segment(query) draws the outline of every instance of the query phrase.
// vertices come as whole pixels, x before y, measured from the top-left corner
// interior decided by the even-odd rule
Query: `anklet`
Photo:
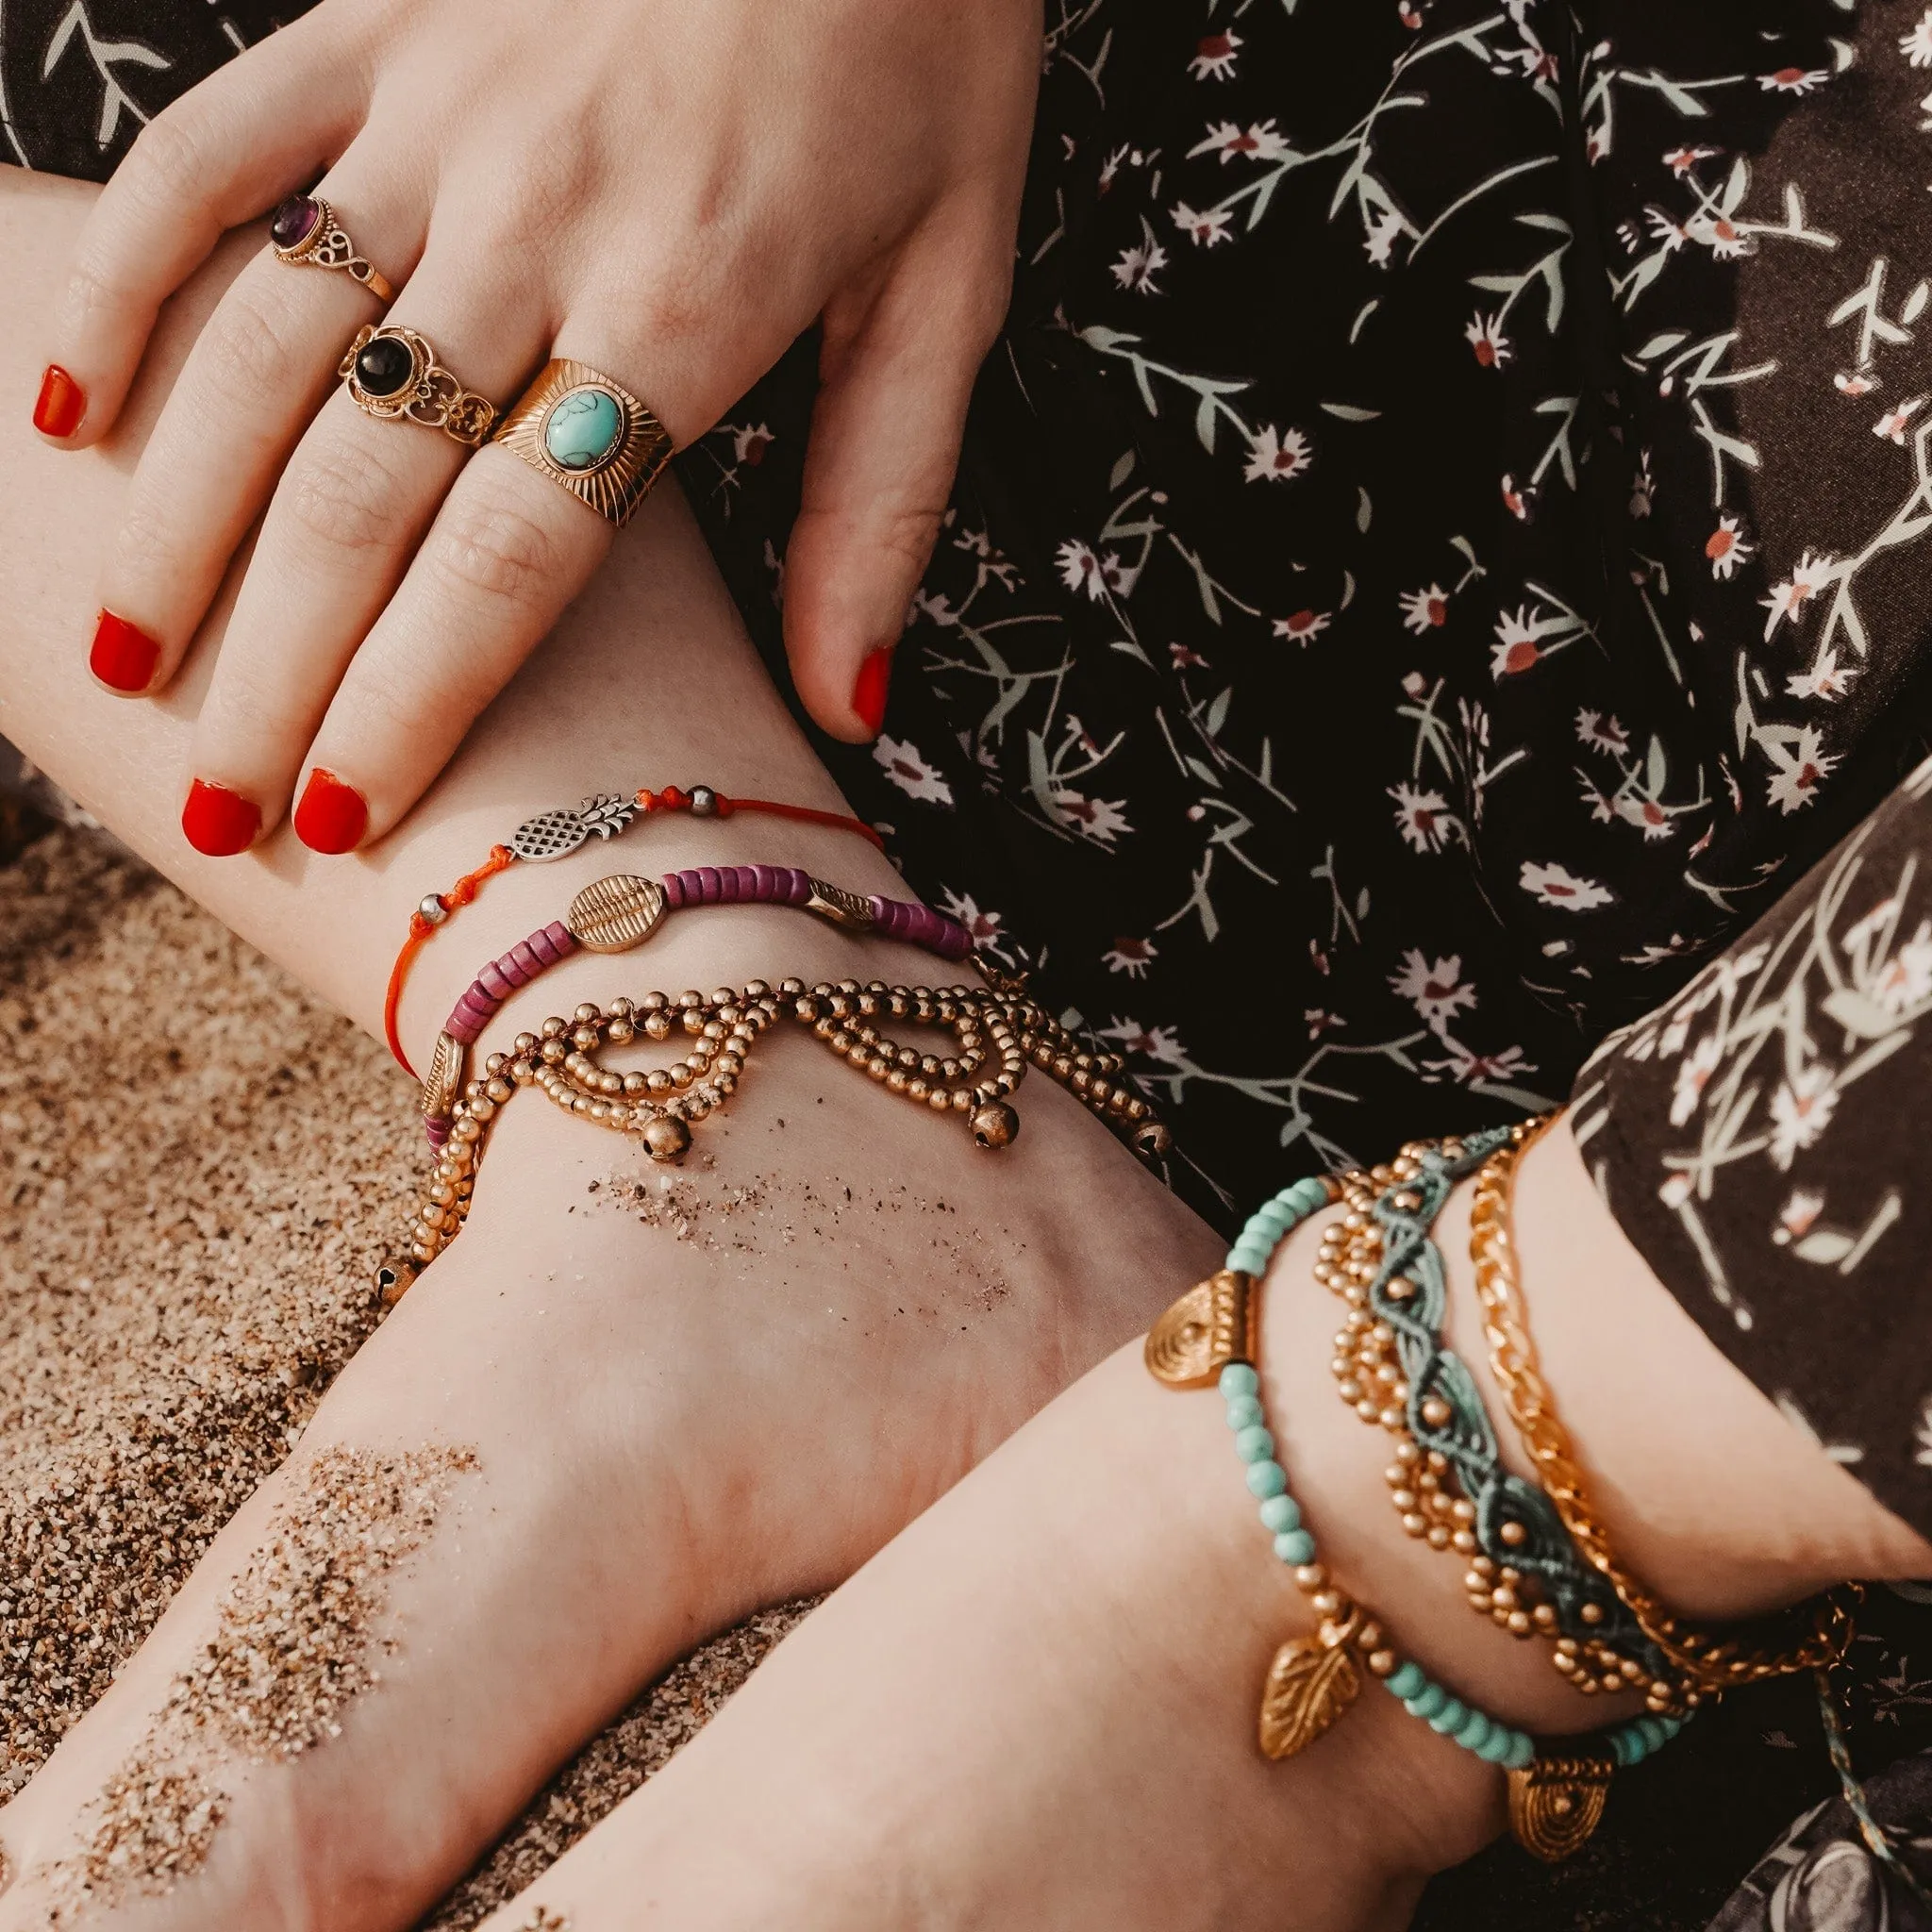
[[[399,1002],[409,968],[425,941],[458,909],[472,901],[487,879],[515,862],[543,862],[568,855],[593,836],[605,840],[623,834],[640,813],[684,811],[700,818],[728,818],[739,812],[758,813],[855,833],[883,850],[883,840],[874,828],[856,818],[817,808],[758,799],[734,799],[706,785],[686,790],[674,786],[658,792],[644,788],[630,795],[601,793],[582,801],[575,809],[558,808],[543,812],[521,825],[507,844],[494,844],[485,864],[460,879],[445,893],[425,895],[412,915],[408,935],[391,970],[385,998],[385,1038],[394,1058],[412,1078],[417,1076],[401,1045],[397,1026]]]
[[[1720,1634],[1696,1630],[1670,1612],[1620,1563],[1591,1506],[1567,1431],[1557,1415],[1528,1328],[1509,1224],[1511,1189],[1521,1156],[1548,1120],[1491,1155],[1478,1176],[1471,1221],[1471,1247],[1493,1371],[1547,1496],[1574,1547],[1608,1586],[1624,1614],[1694,1693],[1713,1694],[1769,1678],[1828,1668],[1841,1658],[1853,1637],[1856,1585],[1840,1586],[1755,1627],[1768,1641],[1752,1648],[1747,1629]],[[1804,1633],[1790,1641],[1794,1625]]]
[[[1463,1557],[1471,1607],[1519,1639],[1548,1638],[1556,1669],[1586,1696],[1641,1689],[1653,1715],[1693,1709],[1698,1688],[1676,1674],[1571,1540],[1557,1512],[1538,1488],[1502,1468],[1498,1440],[1467,1365],[1443,1342],[1447,1278],[1430,1231],[1452,1188],[1478,1160],[1452,1159],[1446,1143],[1414,1142],[1388,1168],[1344,1178],[1351,1212],[1323,1243],[1313,1273],[1351,1307],[1332,1362],[1339,1395],[1366,1422],[1378,1423],[1395,1441],[1394,1459],[1386,1473],[1405,1532]],[[1477,1159],[1519,1152],[1541,1127],[1539,1123],[1493,1136]]]
[[[921,904],[854,894],[793,868],[749,866],[691,869],[655,880],[634,875],[612,874],[585,887],[573,900],[565,919],[541,927],[485,967],[457,1003],[437,1040],[429,1073],[422,1083],[421,1106],[430,1144],[440,1147],[448,1136],[452,1107],[464,1078],[468,1049],[508,997],[579,947],[608,955],[631,950],[657,931],[670,913],[684,908],[755,903],[793,905],[848,931],[884,934],[955,962],[972,955],[973,941],[964,926]]]
[[[1147,1103],[1113,1078],[1123,1065],[1118,1056],[1087,1053],[1014,981],[940,990],[843,980],[812,985],[790,977],[775,990],[761,979],[705,996],[694,991],[577,1006],[573,1019],[547,1018],[539,1031],[517,1034],[511,1053],[491,1053],[454,1103],[448,1133],[408,1229],[406,1257],[383,1263],[375,1281],[384,1307],[394,1307],[424,1267],[453,1241],[464,1223],[489,1124],[520,1087],[536,1086],[564,1110],[635,1138],[655,1162],[676,1162],[691,1147],[691,1126],[727,1102],[757,1040],[772,1024],[788,1016],[883,1088],[932,1111],[961,1115],[976,1145],[992,1151],[1007,1147],[1018,1135],[1021,1118],[1009,1102],[1030,1063],[1065,1088],[1150,1161],[1167,1153],[1172,1138]],[[691,1052],[666,1068],[618,1074],[592,1058],[600,1045],[667,1039],[675,1029],[693,1037]],[[875,1018],[952,1029],[958,1052],[948,1056],[923,1055],[884,1036]]]
[[[1260,1278],[1282,1238],[1309,1215],[1345,1197],[1342,1183],[1311,1177],[1292,1184],[1251,1217],[1220,1273],[1184,1293],[1157,1323],[1144,1346],[1149,1371],[1170,1388],[1219,1387],[1236,1448],[1274,1549],[1320,1620],[1316,1633],[1283,1643],[1271,1665],[1259,1713],[1259,1747],[1271,1759],[1290,1757],[1316,1741],[1358,1696],[1363,1673],[1377,1679],[1415,1717],[1508,1775],[1510,1828],[1525,1849],[1550,1861],[1567,1858],[1588,1840],[1600,1820],[1613,1770],[1640,1762],[1675,1736],[1684,1720],[1645,1715],[1589,1739],[1557,1740],[1541,1754],[1529,1735],[1463,1702],[1387,1642],[1379,1621],[1334,1583],[1321,1563],[1265,1423],[1257,1370]],[[1439,1157],[1454,1179],[1474,1169],[1508,1129],[1445,1144]]]

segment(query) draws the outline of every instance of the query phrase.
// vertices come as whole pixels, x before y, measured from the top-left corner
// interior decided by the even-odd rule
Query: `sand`
[[[224,1522],[284,1456],[333,1377],[375,1324],[371,1275],[416,1177],[421,1145],[408,1085],[383,1052],[97,832],[57,826],[13,858],[10,841],[40,827],[12,819],[0,826],[0,1800],[19,1789],[135,1649]],[[463,1932],[529,1882],[703,1725],[801,1610],[768,1611],[683,1661],[565,1769],[431,1922],[441,1932]],[[219,1795],[163,1757],[106,1795],[149,1862],[191,1871],[218,1823]],[[283,1713],[255,1749],[320,1743],[333,1716],[327,1693],[320,1707]],[[371,1664],[359,1653],[330,1682],[349,1695]]]

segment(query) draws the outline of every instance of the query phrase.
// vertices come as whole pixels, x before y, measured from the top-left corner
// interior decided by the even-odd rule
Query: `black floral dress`
[[[1932,740],[1932,12],[1919,0],[1048,0],[1039,117],[1008,324],[977,385],[957,488],[898,657],[884,732],[872,748],[821,747],[918,887],[1130,1063],[1178,1129],[1174,1181],[1224,1222],[1293,1174],[1556,1103],[1615,1028],[1578,1092],[1580,1133],[1632,1238],[1724,1348],[1906,1516],[1932,1529],[1932,1339],[1908,1328],[1918,1023],[1932,984],[1913,857],[1932,837],[1913,772]],[[1774,1692],[1739,1699],[1621,1786],[1588,1857],[1554,1877],[1500,1852],[1432,1890],[1425,1924],[1702,1925],[1791,1813],[1830,1795],[1811,1717]],[[4,0],[0,147],[23,163],[100,179],[165,101],[277,23],[276,9],[200,0]],[[741,609],[773,663],[816,373],[809,339],[680,460],[682,477]],[[1855,1865],[1873,1900],[1883,1887],[1830,1809],[1807,1818],[1725,1910],[1724,1926],[1884,1923],[1820,1914],[1826,1890]],[[1898,1599],[1879,1612],[1856,1741],[1874,1763],[1924,1740],[1932,1651],[1923,1610]],[[1903,1767],[1888,1800],[1932,1821]]]

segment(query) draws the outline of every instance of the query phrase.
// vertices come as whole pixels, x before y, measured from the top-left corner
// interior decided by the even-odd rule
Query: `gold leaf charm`
[[[1178,1390],[1209,1386],[1228,1363],[1256,1359],[1258,1304],[1253,1277],[1242,1272],[1224,1270],[1187,1291],[1167,1309],[1150,1330],[1144,1347],[1144,1360],[1150,1373],[1165,1385]]]
[[[439,1033],[428,1074],[423,1081],[420,1103],[422,1112],[426,1119],[448,1120],[461,1089],[466,1057],[466,1048],[447,1033]]]
[[[1264,1755],[1276,1760],[1296,1755],[1322,1736],[1354,1703],[1361,1687],[1361,1675],[1349,1644],[1314,1636],[1290,1641],[1277,1651],[1269,1672],[1259,1712],[1259,1742]]]
[[[1560,1862],[1574,1856],[1591,1837],[1602,1819],[1614,1765],[1610,1759],[1589,1757],[1542,1758],[1507,1773],[1509,1819],[1512,1833],[1524,1849],[1547,1862]]]

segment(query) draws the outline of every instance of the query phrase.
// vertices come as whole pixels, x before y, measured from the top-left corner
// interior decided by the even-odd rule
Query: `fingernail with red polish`
[[[34,425],[42,434],[59,439],[69,438],[78,428],[86,409],[86,393],[70,375],[58,365],[49,364],[45,369],[33,415]]]
[[[893,653],[892,647],[874,650],[861,665],[855,687],[853,701],[854,708],[871,734],[875,738],[883,726]]]
[[[258,806],[235,791],[196,778],[193,782],[182,816],[182,829],[191,846],[207,857],[233,856],[244,851],[253,843],[261,824]]]
[[[312,850],[325,855],[341,855],[356,849],[367,826],[368,807],[360,791],[320,767],[313,769],[293,814],[293,825],[298,838]]]
[[[154,677],[160,651],[158,642],[131,623],[105,609],[100,612],[89,660],[93,675],[104,684],[124,694],[137,694],[145,691]]]

